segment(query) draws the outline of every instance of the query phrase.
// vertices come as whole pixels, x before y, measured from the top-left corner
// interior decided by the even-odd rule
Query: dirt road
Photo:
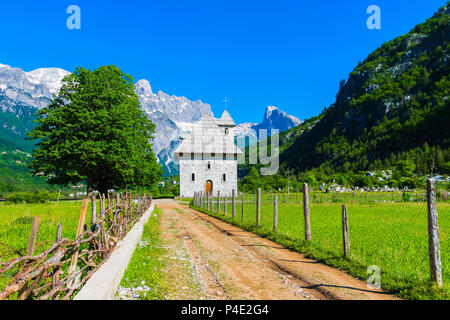
[[[358,280],[340,271],[307,258],[300,254],[284,248],[280,245],[217,219],[189,208],[172,200],[155,200],[156,206],[162,209],[161,227],[163,241],[170,254],[167,258],[171,260],[166,271],[168,281],[172,287],[171,293],[165,298],[172,299],[300,299],[394,299],[396,298],[379,290],[369,288],[364,281]]]

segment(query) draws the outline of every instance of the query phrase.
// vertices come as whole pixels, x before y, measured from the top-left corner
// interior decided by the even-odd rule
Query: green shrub
[[[412,195],[410,193],[404,192],[402,194],[402,201],[405,202],[411,202],[412,200]]]
[[[21,203],[44,203],[48,201],[49,199],[50,194],[47,192],[43,192],[35,191],[37,192],[29,193],[23,192],[19,192],[8,195],[5,199],[7,203],[12,203],[16,204]]]

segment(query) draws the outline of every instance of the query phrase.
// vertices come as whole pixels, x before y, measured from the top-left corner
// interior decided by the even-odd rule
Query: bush
[[[414,199],[412,199],[412,195],[410,193],[404,192],[402,194],[402,201],[405,202],[410,202]]]
[[[19,192],[8,195],[4,200],[8,203],[12,203],[16,204],[21,203],[43,203],[48,201],[50,196],[48,192],[41,192],[37,191],[33,193]]]

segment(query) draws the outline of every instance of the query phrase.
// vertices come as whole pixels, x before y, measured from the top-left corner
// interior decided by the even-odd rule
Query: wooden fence
[[[428,245],[431,280],[439,286],[442,286],[442,271],[440,253],[440,247],[438,227],[438,215],[436,203],[436,194],[435,183],[433,179],[427,179],[427,190],[424,196],[427,203],[428,210]],[[261,227],[261,207],[262,203],[273,205],[274,210],[273,223],[273,230],[276,231],[278,226],[278,203],[281,194],[273,193],[261,194],[261,189],[255,194],[241,194],[241,199],[242,205],[241,210],[241,219],[244,220],[245,208],[245,204],[255,204],[254,213],[256,217],[255,224],[257,227]],[[303,201],[303,211],[305,231],[305,241],[311,241],[311,225],[310,214],[311,192],[307,184],[304,183],[301,197],[296,196],[298,200]],[[192,205],[198,208],[213,212],[214,210],[214,200],[211,194],[204,194],[202,191],[194,193]],[[350,256],[350,243],[348,217],[347,207],[344,203],[342,206],[342,222],[343,250],[344,256]],[[235,189],[233,190],[231,202],[232,204],[232,217],[236,218],[236,209],[235,204],[237,200]],[[217,208],[216,212],[220,213],[221,203],[220,193],[218,193],[215,203]],[[227,202],[227,197],[224,197],[224,211],[226,214]]]
[[[426,190],[402,191],[363,191],[359,190],[349,191],[326,191],[314,190],[308,186],[310,198],[309,200],[311,204],[326,203],[377,203],[381,202],[392,203],[415,202],[427,202],[427,194]],[[262,203],[272,203],[274,195],[277,194],[279,203],[299,203],[303,201],[303,190],[297,190],[292,192],[275,192],[271,191],[262,193],[261,198]],[[236,199],[240,199],[243,195],[245,198],[245,203],[256,202],[257,198],[257,193],[241,193],[236,195]],[[449,201],[448,191],[443,190],[436,193],[436,201]],[[227,197],[231,198],[232,194],[226,195],[222,193],[221,198]],[[202,192],[198,192],[199,196]]]
[[[75,240],[71,241],[65,238],[61,239],[61,231],[62,227],[59,223],[55,234],[56,242],[43,252],[33,256],[34,245],[39,226],[39,217],[34,217],[26,255],[6,262],[0,262],[0,276],[11,277],[11,281],[0,293],[0,300],[11,298],[20,300],[29,299],[48,300],[70,299],[75,292],[80,289],[105,260],[110,256],[119,240],[123,238],[136,222],[150,206],[152,199],[151,195],[133,198],[131,191],[121,194],[109,195],[99,195],[100,203],[99,217],[97,214],[95,197],[87,197],[83,200]],[[89,200],[92,200],[92,216],[90,229],[85,223]]]

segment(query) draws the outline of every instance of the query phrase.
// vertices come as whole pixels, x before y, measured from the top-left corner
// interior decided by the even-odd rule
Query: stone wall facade
[[[215,197],[219,190],[221,195],[231,197],[233,188],[237,191],[237,160],[231,155],[227,155],[228,158],[224,160],[222,154],[217,154],[213,157],[200,154],[185,154],[179,159],[180,171],[180,197],[194,197],[194,192],[201,191],[205,192],[206,183],[208,180],[212,181],[212,193]],[[223,176],[225,173],[225,182]],[[191,177],[193,173],[195,177]],[[208,162],[210,166],[208,169]]]

